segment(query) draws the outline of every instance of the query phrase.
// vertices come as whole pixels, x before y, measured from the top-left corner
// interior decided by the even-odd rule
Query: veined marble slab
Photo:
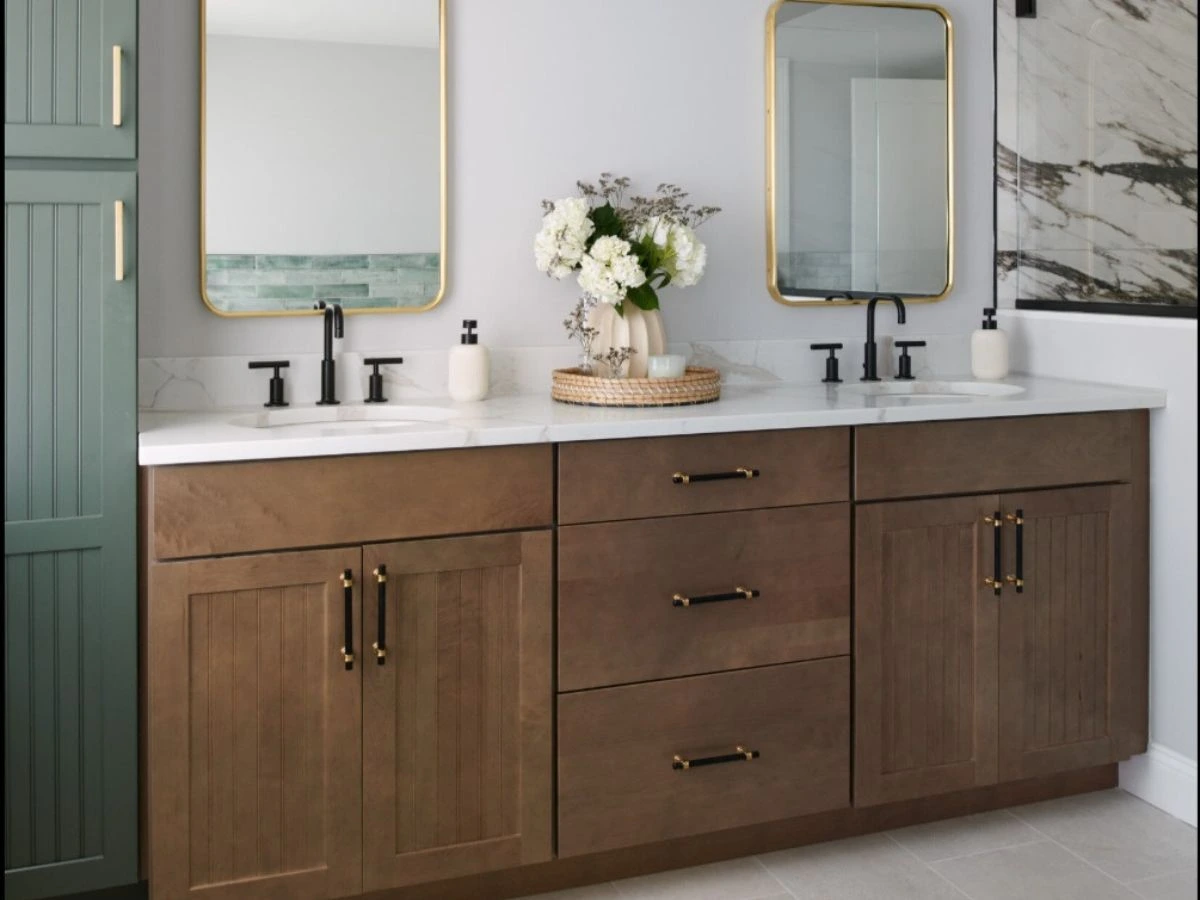
[[[317,425],[272,429],[235,424],[246,412],[143,412],[140,419],[139,463],[148,466],[245,460],[346,455],[487,446],[580,441],[919,421],[969,419],[1164,407],[1167,397],[1160,391],[1018,376],[1005,382],[1024,389],[1020,394],[983,397],[872,397],[840,386],[781,384],[724,387],[721,401],[703,406],[631,410],[578,407],[554,403],[547,394],[505,396],[475,403],[425,400],[424,404],[447,416],[443,421],[396,425],[369,422],[353,432]]]
[[[1016,20],[1012,2],[997,5],[997,272],[999,301],[1006,306],[1019,299],[1148,303],[1197,306],[1197,0],[1057,0],[1039,5],[1037,18]]]

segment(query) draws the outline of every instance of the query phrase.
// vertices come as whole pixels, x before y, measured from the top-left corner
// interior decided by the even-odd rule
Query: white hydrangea
[[[587,241],[596,229],[590,218],[590,205],[584,198],[574,197],[557,201],[551,211],[544,216],[542,228],[535,239],[535,258],[538,270],[558,280],[564,279],[579,266],[585,254]]]
[[[693,229],[683,224],[657,216],[645,223],[638,231],[637,240],[651,234],[655,243],[667,251],[661,267],[671,276],[671,285],[683,288],[694,286],[700,281],[705,271],[707,259],[707,248],[698,239]]]
[[[606,236],[598,239],[593,245],[590,252],[583,257],[580,263],[579,285],[586,296],[594,300],[611,305],[617,305],[623,301],[629,289],[644,285],[647,278],[632,250],[629,242],[617,237]]]

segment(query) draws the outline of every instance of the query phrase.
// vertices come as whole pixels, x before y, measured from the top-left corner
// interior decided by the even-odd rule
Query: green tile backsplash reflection
[[[376,253],[328,255],[209,254],[206,261],[208,301],[219,311],[232,313],[308,310],[317,299],[340,303],[346,309],[388,309],[422,307],[432,302],[439,294],[441,278],[439,253],[398,254]]]

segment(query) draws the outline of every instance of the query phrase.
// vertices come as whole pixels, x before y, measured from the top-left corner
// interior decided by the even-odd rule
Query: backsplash
[[[242,312],[272,310],[309,310],[317,299],[340,303],[345,308],[405,308],[426,306],[438,295],[441,279],[439,253],[372,253],[331,255],[209,254],[206,259],[207,291],[210,303],[221,312]]]
[[[1192,0],[1063,0],[1039,5],[1036,18],[1016,18],[1011,0],[997,5],[997,282],[999,303],[1010,306],[1017,300],[1112,302],[1196,307],[1197,301],[1197,186],[1196,3]]]
[[[253,357],[222,357],[141,359],[139,369],[139,407],[146,411],[202,411],[258,408],[266,400],[269,372],[248,370],[249,361],[279,358],[266,354]],[[669,352],[687,355],[690,364],[719,368],[727,385],[764,385],[788,383],[819,383],[824,376],[825,353],[811,351],[810,344],[829,341],[845,343],[840,355],[842,377],[847,384],[857,380],[862,370],[862,335],[851,337],[815,337],[801,341],[735,341],[670,345]],[[579,361],[575,348],[566,344],[550,348],[491,348],[491,396],[549,393],[552,369],[574,365]],[[447,395],[447,351],[396,352],[405,359],[404,365],[383,367],[386,397],[393,402],[442,399]],[[928,347],[913,350],[915,375],[920,378],[962,376],[970,371],[969,335],[905,335],[905,339],[925,339]],[[291,365],[285,372],[287,402],[300,406],[314,404],[319,397],[321,355],[285,355]],[[368,370],[360,352],[338,353],[338,395],[345,404],[361,403],[366,395]],[[880,376],[889,377],[894,373],[895,352],[888,337],[879,338]]]

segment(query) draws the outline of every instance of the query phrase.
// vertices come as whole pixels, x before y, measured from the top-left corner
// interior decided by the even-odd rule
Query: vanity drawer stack
[[[561,445],[558,463],[558,852],[563,858],[849,806],[850,796],[850,430],[836,428]]]

